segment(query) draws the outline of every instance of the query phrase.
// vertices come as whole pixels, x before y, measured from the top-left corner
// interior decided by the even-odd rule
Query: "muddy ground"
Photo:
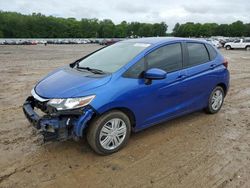
[[[100,47],[96,45],[50,45],[46,46],[39,45],[35,46],[0,46],[0,172],[0,187],[137,187],[245,187],[250,187],[250,52],[242,51],[221,51],[229,61],[229,68],[231,72],[231,87],[220,113],[213,115],[208,115],[202,112],[197,112],[153,127],[136,134],[133,134],[127,146],[118,153],[105,157],[96,155],[89,147],[85,140],[78,142],[69,141],[60,143],[41,144],[39,137],[25,118],[22,112],[22,104],[36,82],[49,72],[57,67],[67,64]]]

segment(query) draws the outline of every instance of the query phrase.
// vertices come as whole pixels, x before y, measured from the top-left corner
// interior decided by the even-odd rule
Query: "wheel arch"
[[[110,111],[117,110],[122,112],[127,115],[131,123],[131,127],[134,128],[136,125],[136,118],[134,112],[130,109],[126,107],[116,107],[109,109],[104,112],[98,115],[100,115],[104,114]]]
[[[135,129],[136,123],[136,118],[135,114],[130,108],[122,106],[112,106],[114,107],[103,109],[99,110],[101,111],[96,111],[95,115],[91,118],[91,122],[94,118],[97,118],[104,114],[114,110],[117,110],[122,112],[126,115],[127,115],[130,121],[132,130],[133,130],[134,127]]]
[[[219,86],[223,88],[225,95],[227,94],[228,89],[225,83],[220,83],[216,85]]]

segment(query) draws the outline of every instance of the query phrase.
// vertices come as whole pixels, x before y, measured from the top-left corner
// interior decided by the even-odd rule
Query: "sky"
[[[14,11],[26,14],[30,14],[34,12],[38,13],[38,12],[48,16],[50,15],[58,17],[65,17],[63,18],[73,17],[79,20],[82,18],[87,18],[110,19],[116,24],[117,24],[124,20],[129,22],[136,21],[148,23],[158,23],[164,21],[169,27],[168,32],[170,32],[176,23],[195,22],[205,23],[206,22],[227,23],[231,23],[235,21],[240,20],[246,23],[250,23],[250,0],[201,0],[197,1],[193,0],[136,0],[132,1],[126,0],[70,0],[0,0],[0,10],[5,11]]]

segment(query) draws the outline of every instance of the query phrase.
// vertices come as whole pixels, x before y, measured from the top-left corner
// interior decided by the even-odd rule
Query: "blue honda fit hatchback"
[[[98,50],[64,67],[58,69],[48,75],[39,82],[31,92],[32,96],[28,97],[23,106],[24,113],[29,121],[42,132],[45,141],[54,140],[65,140],[71,138],[76,140],[86,135],[89,144],[93,150],[100,154],[110,154],[122,148],[128,141],[131,131],[135,132],[164,121],[199,110],[204,109],[210,114],[214,114],[220,110],[229,87],[229,72],[227,68],[228,63],[214,47],[204,41],[181,38],[167,38],[157,37],[126,40]],[[43,115],[38,115],[37,111],[42,111]]]

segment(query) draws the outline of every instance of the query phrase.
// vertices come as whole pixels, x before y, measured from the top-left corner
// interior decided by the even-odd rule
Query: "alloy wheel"
[[[107,150],[111,150],[115,149],[121,145],[127,133],[127,127],[125,123],[122,119],[118,118],[114,118],[105,123],[102,128],[100,132],[99,139],[99,141],[102,147]]]
[[[218,90],[215,91],[212,97],[212,105],[211,105],[214,111],[215,109],[215,111],[218,110],[220,108],[223,102],[223,95],[222,91],[218,89]]]

